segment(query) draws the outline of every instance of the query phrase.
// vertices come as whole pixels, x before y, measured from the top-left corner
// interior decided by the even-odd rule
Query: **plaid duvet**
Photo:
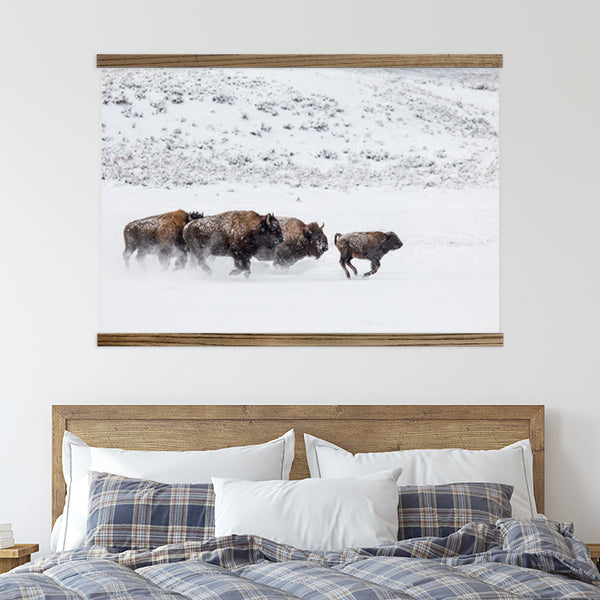
[[[496,526],[473,522],[447,537],[411,539],[373,548],[347,549],[342,552],[308,552],[252,536],[228,536],[204,541],[169,544],[153,550],[133,550],[117,552],[98,545],[53,555],[0,576],[0,600],[34,599],[69,600],[147,600],[391,600],[395,599],[444,600],[451,598],[467,600],[557,599],[561,598],[600,599],[599,575],[584,544],[575,538],[570,527],[540,519],[526,521],[502,520]],[[527,551],[514,550],[522,544]]]

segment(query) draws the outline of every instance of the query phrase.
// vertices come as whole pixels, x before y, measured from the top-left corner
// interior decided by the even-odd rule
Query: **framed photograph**
[[[98,345],[503,345],[499,319],[499,81],[502,55],[98,55],[102,113],[102,313]]]

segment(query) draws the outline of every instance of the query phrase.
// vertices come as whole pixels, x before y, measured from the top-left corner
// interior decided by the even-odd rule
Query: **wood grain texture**
[[[503,333],[434,334],[266,334],[216,333],[210,334],[188,333],[98,333],[97,346],[503,346]]]
[[[13,546],[8,548],[0,549],[0,558],[20,558],[34,553],[39,551],[39,544],[16,544]]]
[[[600,543],[587,543],[586,545],[589,547],[592,559],[593,558],[600,558]]]
[[[24,556],[19,558],[0,558],[0,574],[6,573],[11,570],[17,567],[25,564],[30,562],[30,556]]]
[[[587,545],[589,548],[592,561],[596,566],[598,568],[600,568],[600,543],[588,543]]]
[[[18,544],[12,547],[4,549],[0,549],[0,574],[5,573],[12,569],[29,562],[32,554],[39,551],[39,544]]]
[[[296,454],[290,478],[297,479],[309,476],[302,434],[310,433],[355,452],[403,450],[413,448],[437,448],[460,447],[470,449],[494,449],[530,437],[534,456],[534,483],[536,500],[540,513],[544,508],[544,407],[536,405],[341,405],[247,405],[107,405],[75,406],[53,406],[52,505],[52,522],[56,520],[63,510],[66,489],[62,474],[62,444],[57,443],[67,429],[93,446],[112,447],[140,450],[205,450],[231,446],[262,443],[275,438],[292,428],[296,430]]]
[[[66,498],[66,486],[62,472],[62,445],[64,432],[68,430],[67,420],[65,415],[60,410],[56,410],[53,406],[52,413],[52,515],[52,525],[62,512],[62,509],[55,513],[55,506],[64,506]]]
[[[243,55],[235,54],[207,55],[185,54],[97,54],[97,68],[152,68],[245,67],[276,68],[286,67],[335,68],[498,68],[503,66],[503,54],[411,54],[407,55],[373,54],[304,55],[300,54],[272,55]]]

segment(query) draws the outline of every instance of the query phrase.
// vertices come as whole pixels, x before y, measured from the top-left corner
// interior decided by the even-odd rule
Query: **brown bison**
[[[335,233],[334,242],[340,253],[340,263],[347,277],[351,277],[345,265],[350,267],[354,273],[354,275],[358,275],[357,269],[350,262],[352,258],[367,259],[371,261],[371,270],[362,276],[369,276],[376,273],[380,266],[381,258],[388,252],[402,247],[403,243],[394,232],[386,232],[375,231],[371,232],[355,232],[343,234]]]
[[[125,244],[123,255],[124,262],[128,267],[130,257],[137,251],[137,260],[142,261],[148,253],[158,253],[159,262],[163,267],[167,268],[172,257],[177,256],[175,267],[180,268],[184,267],[187,261],[186,247],[183,237],[183,229],[189,222],[203,217],[202,213],[177,210],[175,211],[148,217],[130,222],[125,227],[123,232]]]
[[[230,211],[190,222],[183,230],[183,237],[187,246],[197,259],[201,267],[210,274],[211,270],[206,263],[206,258],[211,255],[218,256],[232,256],[235,268],[229,274],[245,273],[246,277],[250,275],[250,261],[260,248],[272,250],[283,241],[282,231],[279,223],[273,214],[261,215],[253,211]]]
[[[320,226],[315,222],[306,224],[298,218],[277,217],[283,234],[283,242],[277,245],[274,249],[260,248],[255,256],[260,260],[273,261],[275,265],[285,267],[290,266],[303,258],[311,256],[319,259],[328,249],[328,241],[323,231],[324,224]]]

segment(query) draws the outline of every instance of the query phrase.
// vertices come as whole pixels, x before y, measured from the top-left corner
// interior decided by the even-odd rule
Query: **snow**
[[[213,70],[103,70],[102,303],[102,332],[362,332],[399,333],[490,332],[499,331],[498,244],[498,79],[496,70],[359,70],[331,69]],[[228,210],[250,210],[324,223],[330,249],[318,261],[309,257],[285,270],[254,260],[250,278],[230,276],[232,258],[213,258],[211,276],[200,270],[191,256],[186,270],[162,270],[152,255],[142,267],[133,256],[129,270],[123,265],[123,227],[132,220],[180,208],[214,214]],[[372,278],[345,278],[333,240],[335,233],[372,230],[395,231],[405,245],[383,257],[380,270]],[[370,269],[369,261],[353,260],[361,275]]]
[[[410,190],[405,192],[365,189],[342,193],[324,190],[305,190],[300,200],[283,186],[241,187],[231,192],[217,185],[191,189],[159,190],[109,186],[104,187],[103,270],[103,332],[453,332],[498,331],[498,254],[497,237],[498,199],[496,190]],[[208,215],[218,210],[240,209],[249,203],[260,213],[292,214],[306,221],[324,221],[330,248],[319,260],[305,259],[286,270],[253,260],[250,279],[230,277],[231,258],[214,258],[212,277],[204,273],[190,259],[188,268],[180,271],[162,271],[154,257],[148,257],[144,269],[133,260],[129,270],[125,269],[121,258],[123,225],[138,216],[140,203],[150,215],[175,209],[204,210]],[[377,274],[373,278],[347,280],[339,263],[339,254],[333,243],[334,233],[360,230],[395,230],[405,246],[386,255]],[[370,268],[368,261],[353,260],[361,275]]]
[[[150,69],[138,70],[118,69],[103,72],[103,179],[154,187],[206,184],[222,181],[245,183],[280,183],[300,187],[312,186],[345,189],[360,185],[442,187],[496,185],[498,176],[498,149],[497,70],[477,69],[418,70],[334,69]]]

